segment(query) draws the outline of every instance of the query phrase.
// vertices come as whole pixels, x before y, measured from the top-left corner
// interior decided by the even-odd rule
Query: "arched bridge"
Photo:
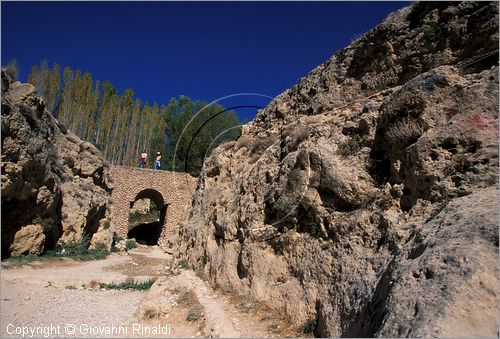
[[[147,198],[154,202],[155,206],[160,212],[160,234],[157,242],[161,246],[166,246],[169,233],[174,227],[179,222],[185,217],[191,205],[191,201],[196,185],[196,179],[188,174],[182,173],[129,167],[115,166],[111,166],[111,173],[113,178],[114,186],[112,194],[113,205],[111,214],[113,226],[119,236],[126,238],[129,231],[129,217],[130,209],[137,200]]]

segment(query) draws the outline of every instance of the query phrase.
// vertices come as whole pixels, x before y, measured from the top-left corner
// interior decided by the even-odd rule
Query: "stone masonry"
[[[166,246],[168,235],[174,228],[186,215],[191,205],[191,201],[196,185],[196,179],[188,174],[182,173],[137,168],[117,166],[110,166],[114,184],[112,195],[113,204],[112,209],[112,226],[119,236],[126,238],[129,230],[128,218],[131,207],[136,200],[147,198],[153,201],[160,211],[161,217],[164,221],[164,226],[158,242],[159,246]]]

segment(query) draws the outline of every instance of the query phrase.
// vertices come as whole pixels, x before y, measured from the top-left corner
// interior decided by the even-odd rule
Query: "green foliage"
[[[186,320],[190,322],[192,322],[202,318],[204,309],[202,305],[198,304],[190,308],[187,313]]]
[[[240,136],[240,122],[235,112],[230,111],[219,114],[225,109],[217,104],[213,104],[207,107],[207,103],[202,101],[192,101],[188,96],[182,96],[177,100],[172,98],[164,113],[170,122],[167,127],[167,137],[168,141],[165,154],[165,169],[173,171],[185,171],[185,166],[187,166],[187,171],[195,176],[199,174],[205,158],[214,148],[223,143],[228,141],[235,140]]]
[[[155,209],[155,210],[151,211],[148,213],[142,213],[139,211],[135,211],[129,214],[129,224],[133,226],[143,223],[150,223],[154,222],[159,221],[160,217],[160,215],[159,211]]]
[[[302,327],[302,332],[305,334],[313,334],[317,326],[317,320],[315,319],[308,319],[310,320],[306,321]]]
[[[351,137],[348,141],[340,144],[338,150],[339,148],[339,154],[344,157],[345,157],[356,154],[362,147],[362,138],[357,134],[355,134],[351,136]]]
[[[273,210],[279,212],[285,212],[287,213],[292,211],[296,209],[297,205],[297,204],[291,201],[284,199],[280,199],[269,205],[272,211]]]
[[[118,236],[115,232],[113,235],[113,243],[116,244],[121,241],[125,239],[124,238],[120,236]]]
[[[109,221],[106,220],[103,225],[104,230],[108,230],[110,228],[110,224]]]
[[[154,284],[155,280],[156,279],[150,279],[144,282],[138,282],[133,280],[120,283],[114,283],[106,284],[102,283],[101,282],[100,287],[104,289],[115,290],[133,290],[142,291],[150,289],[153,284]]]
[[[101,150],[108,161],[113,164],[137,166],[139,154],[145,150],[148,154],[147,167],[152,167],[157,151],[162,152],[161,169],[177,171],[185,171],[185,164],[189,173],[198,175],[205,158],[214,148],[222,143],[239,138],[241,124],[235,112],[230,111],[217,115],[225,109],[216,103],[208,106],[206,101],[192,101],[188,96],[181,96],[177,99],[172,98],[169,104],[161,106],[156,103],[143,103],[139,98],[135,98],[133,89],[126,89],[122,94],[108,81],[94,81],[91,74],[67,67],[61,72],[61,67],[55,63],[51,69],[46,60],[39,65],[34,66],[28,80],[45,99],[48,109],[69,129],[81,138],[93,143]]]
[[[188,260],[183,259],[181,260],[179,260],[178,264],[181,268],[186,269],[190,266],[189,265],[187,261]]]
[[[109,255],[109,252],[103,244],[99,244],[93,249],[89,249],[90,237],[86,235],[79,240],[71,242],[63,245],[59,250],[49,250],[38,256],[37,255],[15,256],[10,257],[9,260],[20,263],[35,261],[41,261],[66,257],[71,259],[84,261],[95,260],[101,260],[105,258]]]
[[[208,257],[206,255],[202,255],[200,258],[200,261],[203,266],[205,266],[206,265],[208,261]]]
[[[63,250],[61,252],[65,254],[67,256],[78,256],[87,253],[90,242],[90,237],[87,233],[85,235],[81,237],[79,241],[75,241],[71,242],[68,243],[63,246]]]
[[[125,250],[128,251],[137,247],[137,243],[135,241],[131,240],[127,240],[125,244]]]

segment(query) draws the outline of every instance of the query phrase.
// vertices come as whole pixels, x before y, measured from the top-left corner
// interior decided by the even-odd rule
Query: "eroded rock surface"
[[[102,244],[109,248],[113,240],[109,224],[110,195],[112,188],[108,167],[99,151],[91,144],[82,140],[59,124],[55,118],[46,110],[43,99],[35,95],[35,91],[32,85],[15,82],[2,69],[2,109],[1,130],[2,152],[2,257],[25,254],[38,254],[57,245],[80,240],[84,234],[92,235],[92,245]]]
[[[284,313],[296,324],[315,325],[315,334],[321,336],[498,336],[498,2],[422,2],[393,13],[381,24],[314,70],[294,87],[281,94],[245,126],[240,140],[220,146],[206,159],[189,219],[178,228],[178,252],[215,284],[256,299]]]

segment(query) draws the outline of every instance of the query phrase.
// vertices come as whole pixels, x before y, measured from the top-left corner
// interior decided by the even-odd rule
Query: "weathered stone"
[[[45,236],[43,226],[36,224],[31,224],[23,227],[15,234],[13,243],[10,246],[11,254],[15,256],[25,255],[32,254],[36,255],[41,254],[44,248],[45,242]]]
[[[113,207],[111,213],[111,227],[120,237],[127,238],[128,233],[131,229],[129,223],[129,213],[132,211],[131,206],[137,201],[143,199],[149,199],[155,204],[156,208],[160,213],[160,223],[162,223],[157,243],[164,248],[172,247],[172,233],[178,223],[186,218],[191,206],[192,195],[196,186],[196,179],[188,174],[183,173],[117,166],[112,166],[111,170],[114,180],[114,186],[112,195],[113,203]],[[150,233],[156,232],[151,229]]]
[[[433,3],[419,2],[392,14],[381,24],[316,68],[292,88],[279,95],[248,124],[237,142],[216,148],[205,161],[189,218],[177,228],[178,257],[188,259],[190,266],[204,273],[212,282],[253,298],[285,314],[297,325],[316,322],[315,335],[323,337],[498,336],[498,2]]]
[[[36,96],[32,85],[15,82],[2,70],[2,251],[2,257],[9,256],[12,248],[19,252],[16,246],[11,247],[18,232],[27,225],[35,224],[35,219],[51,220],[43,230],[45,238],[45,249],[53,249],[56,245],[79,240],[85,235],[91,236],[99,230],[100,237],[108,242],[112,235],[113,229],[100,230],[100,221],[109,216],[110,196],[112,185],[108,167],[99,151],[91,144],[83,141],[63,128],[49,112],[44,110],[43,98]],[[40,252],[38,242],[32,252]]]

